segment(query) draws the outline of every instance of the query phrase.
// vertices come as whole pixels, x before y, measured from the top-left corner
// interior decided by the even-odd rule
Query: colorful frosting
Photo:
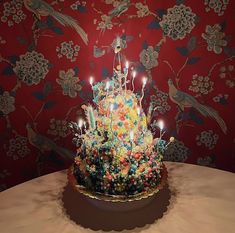
[[[156,140],[153,139],[152,133],[148,130],[147,125],[146,115],[138,105],[139,100],[133,92],[129,90],[125,90],[118,88],[118,81],[114,78],[110,81],[110,87],[107,91],[105,88],[105,81],[98,83],[93,87],[94,95],[94,102],[97,106],[96,110],[91,106],[82,106],[86,114],[90,129],[86,129],[85,132],[77,137],[76,142],[78,146],[74,167],[74,175],[79,185],[81,185],[92,191],[106,194],[117,195],[132,195],[143,192],[158,185],[161,179],[162,157],[156,146]]]

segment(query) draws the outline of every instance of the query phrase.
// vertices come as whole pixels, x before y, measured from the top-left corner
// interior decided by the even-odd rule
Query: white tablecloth
[[[100,231],[123,230],[123,232],[182,233],[215,233],[219,232],[228,233],[235,233],[235,174],[215,169],[186,164],[178,163],[166,162],[168,173],[168,186],[158,193],[156,197],[151,204],[142,209],[136,210],[132,212],[106,212],[96,208],[88,202],[85,198],[74,191],[67,183],[66,171],[56,172],[24,183],[0,193],[0,233],[72,233]]]

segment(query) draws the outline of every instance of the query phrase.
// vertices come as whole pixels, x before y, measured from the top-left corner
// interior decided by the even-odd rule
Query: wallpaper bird
[[[115,8],[110,11],[109,10],[109,14],[108,12],[109,16],[113,17],[117,16],[118,17],[122,14],[127,11],[130,5],[130,0],[124,0],[120,2]]]
[[[79,26],[77,21],[73,18],[72,17],[61,13],[55,10],[54,9],[54,8],[44,1],[42,0],[24,0],[24,4],[27,9],[35,14],[39,20],[41,17],[42,16],[51,16],[64,26],[68,26],[74,28],[78,34],[79,34],[86,45],[88,44],[88,37],[84,30]]]
[[[74,153],[64,148],[59,146],[54,142],[48,138],[35,132],[35,131],[29,123],[26,126],[29,143],[35,147],[40,150],[40,152],[44,153],[47,151],[54,151],[59,154],[62,158],[69,160],[73,160],[74,156]]]
[[[217,111],[210,107],[205,105],[200,104],[194,97],[188,94],[177,89],[171,79],[168,80],[169,92],[169,96],[172,101],[178,105],[183,112],[185,107],[192,107],[194,108],[202,114],[203,116],[208,117],[214,118],[225,134],[227,133],[227,127],[224,121],[219,115]]]

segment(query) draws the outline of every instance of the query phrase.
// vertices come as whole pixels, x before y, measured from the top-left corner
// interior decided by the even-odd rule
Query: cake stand
[[[69,182],[75,190],[82,194],[91,204],[101,209],[108,211],[130,211],[145,207],[146,205],[150,204],[152,200],[156,197],[156,195],[165,185],[167,181],[167,170],[164,164],[163,165],[161,172],[161,180],[159,184],[155,187],[150,189],[147,191],[134,195],[112,195],[95,192],[93,192],[78,184],[73,174],[73,166],[68,169],[68,180]]]

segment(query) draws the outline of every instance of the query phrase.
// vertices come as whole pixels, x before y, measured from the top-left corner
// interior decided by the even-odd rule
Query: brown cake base
[[[144,192],[133,195],[125,196],[127,195],[112,195],[94,192],[91,191],[86,189],[85,187],[78,184],[73,174],[73,166],[68,169],[68,180],[74,189],[86,197],[87,200],[95,206],[101,209],[103,209],[111,211],[128,211],[141,208],[147,205],[153,200],[155,196],[158,192],[160,190],[164,187],[167,181],[167,170],[164,164],[163,165],[161,172],[161,180],[159,184],[155,187],[148,190]]]

